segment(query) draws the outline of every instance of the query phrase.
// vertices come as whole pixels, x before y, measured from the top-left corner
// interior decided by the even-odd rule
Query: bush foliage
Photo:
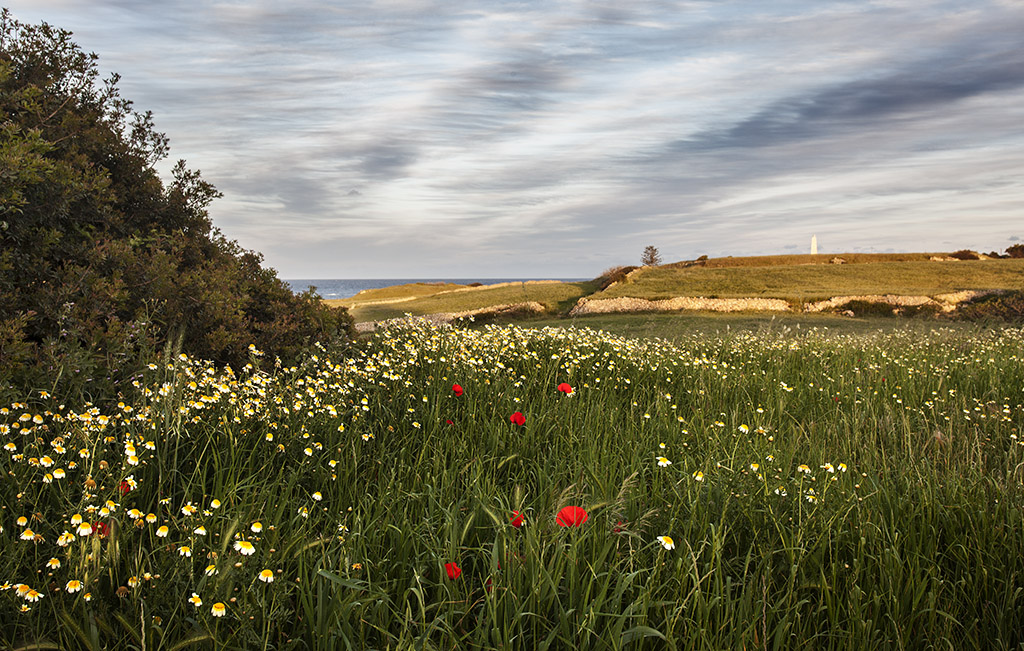
[[[616,266],[606,270],[594,280],[598,285],[600,290],[604,290],[616,283],[625,282],[629,273],[639,268],[635,266]]]
[[[950,258],[951,257],[958,260],[977,260],[981,258],[978,253],[972,250],[962,249],[964,250],[959,250],[950,254]]]
[[[1008,291],[979,297],[960,306],[957,311],[957,316],[964,319],[975,321],[985,321],[989,320],[998,321],[1024,322],[1024,291]]]
[[[151,113],[138,113],[117,90],[118,77],[100,80],[94,54],[86,54],[71,39],[71,33],[45,24],[34,26],[18,22],[4,9],[0,19],[0,306],[0,378],[3,385],[96,394],[116,390],[154,349],[176,339],[187,352],[224,363],[244,364],[250,343],[284,358],[294,357],[311,338],[327,340],[347,333],[351,322],[343,309],[324,307],[313,292],[294,295],[273,270],[261,266],[262,256],[241,248],[213,227],[206,208],[220,193],[181,160],[173,169],[173,180],[164,185],[153,166],[168,155],[168,138],[155,130]]]

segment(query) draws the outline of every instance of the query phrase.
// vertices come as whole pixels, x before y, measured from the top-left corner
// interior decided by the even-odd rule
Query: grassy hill
[[[597,283],[589,282],[564,283],[560,282],[503,283],[504,284],[474,288],[458,286],[442,289],[451,286],[416,284],[370,291],[349,299],[327,300],[328,304],[346,306],[357,322],[382,320],[410,314],[417,315],[467,311],[490,306],[530,302],[539,302],[551,313],[565,312],[573,306],[579,298],[593,293],[598,287]],[[436,287],[436,291],[425,293]]]
[[[684,268],[698,266],[709,268],[753,267],[828,264],[835,258],[840,258],[849,264],[857,264],[889,262],[927,261],[933,257],[947,257],[948,253],[929,253],[854,253],[832,254],[795,254],[760,256],[747,256],[737,257],[731,256],[692,261],[682,261],[662,266],[672,268]]]
[[[777,298],[800,301],[819,300],[842,295],[885,294],[916,295],[932,295],[967,289],[1024,289],[1024,259],[1012,259],[942,262],[924,260],[854,264],[773,264],[761,266],[707,267],[683,267],[672,265],[636,270],[628,279],[593,295],[594,299],[624,297],[642,298],[652,300],[684,296],[735,298]]]
[[[583,297],[589,300],[625,297],[656,300],[678,297],[733,298],[776,298],[799,303],[853,295],[935,295],[962,290],[1024,290],[1024,259],[993,259],[970,261],[931,261],[932,253],[906,253],[902,254],[840,254],[846,264],[830,264],[833,255],[797,255],[734,257],[682,262],[636,269],[625,280],[600,291],[600,279],[588,282],[528,282],[476,287],[450,284],[416,283],[365,291],[354,297],[324,301],[330,305],[347,307],[357,322],[376,321],[412,314],[419,315],[467,311],[501,305],[529,302],[540,302],[552,316],[564,314]]]

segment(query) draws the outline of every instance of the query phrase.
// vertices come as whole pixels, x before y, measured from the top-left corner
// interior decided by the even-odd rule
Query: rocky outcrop
[[[609,299],[582,300],[570,311],[569,316],[605,313],[692,310],[728,312],[743,311],[788,311],[790,307],[787,301],[778,299],[742,298],[728,298],[680,297],[654,301],[636,298],[621,297]]]
[[[954,311],[959,303],[996,292],[994,290],[966,290],[934,296],[876,295],[840,296],[804,305],[804,312],[812,312],[833,311],[841,308],[852,302],[858,301],[887,304],[896,309],[903,307],[917,307],[925,305],[935,306],[945,313]]]

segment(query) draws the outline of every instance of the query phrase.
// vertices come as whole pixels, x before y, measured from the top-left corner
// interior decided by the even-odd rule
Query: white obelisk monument
[[[817,255],[818,252],[817,247],[817,240],[816,235],[812,235],[811,242],[811,255]]]

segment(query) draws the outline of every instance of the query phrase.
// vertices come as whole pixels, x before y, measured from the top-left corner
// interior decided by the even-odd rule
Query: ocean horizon
[[[304,291],[310,286],[314,287],[322,299],[337,299],[353,297],[360,291],[414,283],[449,283],[465,285],[478,282],[487,285],[510,282],[523,282],[537,280],[554,280],[564,282],[579,282],[590,279],[578,278],[553,278],[549,277],[527,278],[505,278],[385,278],[363,279],[283,279],[295,293]]]

